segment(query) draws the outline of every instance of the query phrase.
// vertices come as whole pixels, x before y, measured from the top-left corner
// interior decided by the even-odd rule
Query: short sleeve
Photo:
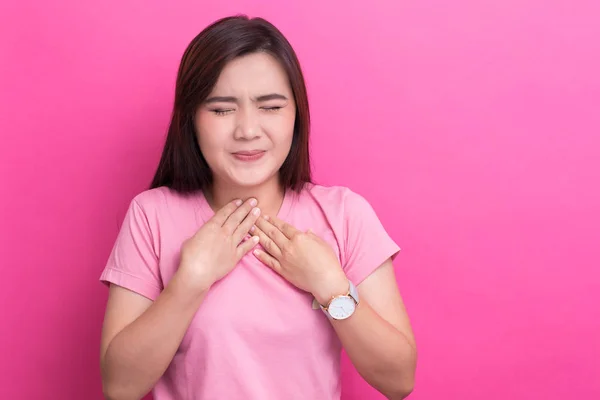
[[[130,204],[105,268],[100,277],[100,281],[106,284],[114,284],[129,289],[154,301],[163,289],[159,271],[159,264],[148,219],[146,214],[138,202],[134,199]]]
[[[372,207],[366,199],[356,193],[349,191],[344,202],[344,218],[345,256],[343,268],[348,278],[356,285],[360,283],[389,258],[395,259],[400,249],[387,232]]]

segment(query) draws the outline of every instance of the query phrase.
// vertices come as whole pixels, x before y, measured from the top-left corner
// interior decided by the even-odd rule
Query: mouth
[[[250,150],[248,151],[241,151],[232,153],[235,158],[241,161],[254,161],[259,159],[263,157],[266,151],[262,150]]]

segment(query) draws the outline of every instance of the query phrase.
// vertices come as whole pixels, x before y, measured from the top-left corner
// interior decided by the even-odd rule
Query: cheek
[[[295,119],[293,115],[292,117],[288,117],[279,119],[271,126],[271,131],[272,133],[271,138],[273,142],[276,147],[278,153],[285,153],[286,155],[290,148],[292,143],[294,128],[294,123]]]
[[[214,158],[215,155],[225,147],[225,140],[227,136],[224,134],[226,127],[224,127],[222,121],[218,121],[213,118],[203,118],[195,125],[196,129],[196,136],[202,153],[207,160]]]
[[[282,164],[287,157],[291,148],[292,141],[293,137],[293,129],[283,131],[279,131],[275,137],[271,137],[273,144],[273,156],[276,163]]]

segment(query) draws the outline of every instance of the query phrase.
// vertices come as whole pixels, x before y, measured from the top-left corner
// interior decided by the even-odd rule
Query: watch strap
[[[359,302],[359,296],[358,291],[355,285],[349,279],[350,291],[349,289],[349,294],[355,301],[357,305]]]
[[[348,280],[349,284],[349,290],[347,294],[345,295],[351,296],[358,305],[359,302],[359,296],[357,288],[353,283],[352,281]],[[324,306],[321,305],[316,299],[317,298],[313,298],[312,305],[312,309],[316,310],[319,309],[325,311]]]

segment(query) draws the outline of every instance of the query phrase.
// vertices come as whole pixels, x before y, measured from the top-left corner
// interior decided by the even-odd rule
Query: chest
[[[239,348],[259,350],[268,347],[268,352],[288,352],[290,356],[296,357],[311,351],[316,353],[336,351],[339,347],[337,336],[323,312],[312,308],[313,295],[298,289],[258,260],[253,254],[250,253],[243,257],[233,271],[211,287],[194,317],[181,344],[180,351],[186,352],[191,349],[204,354],[211,349],[228,347],[234,344]],[[172,278],[178,264],[180,246],[187,235],[193,234],[193,229],[188,229],[179,240],[171,236],[170,241],[163,241],[161,274],[164,283]],[[325,221],[312,218],[292,218],[286,220],[301,230],[311,229],[330,245],[338,257],[340,252],[336,237]]]
[[[325,339],[331,332],[330,324],[322,312],[312,309],[312,296],[294,287],[255,258],[251,253],[244,257],[233,271],[214,285],[206,295],[189,328],[186,340],[191,341],[195,339],[204,342],[217,342],[228,336],[232,341],[245,341],[250,346],[266,342],[275,346],[283,345],[307,343],[317,339]]]

